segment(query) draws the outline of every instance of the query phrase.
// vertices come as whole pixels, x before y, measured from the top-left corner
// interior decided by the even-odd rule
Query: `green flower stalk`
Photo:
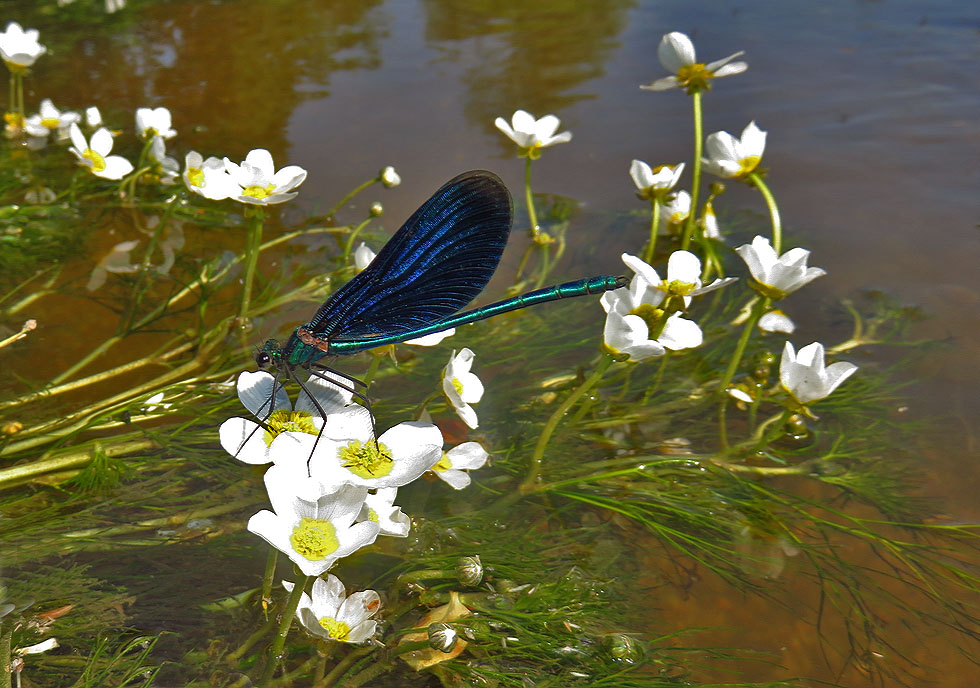
[[[671,192],[678,182],[686,164],[682,163],[673,166],[667,165],[661,165],[656,168],[652,168],[645,162],[634,159],[630,167],[630,175],[637,189],[637,196],[641,199],[649,200],[651,205],[651,216],[650,237],[641,257],[644,262],[652,263],[654,259],[661,212],[661,206],[663,202],[673,200],[674,196]]]

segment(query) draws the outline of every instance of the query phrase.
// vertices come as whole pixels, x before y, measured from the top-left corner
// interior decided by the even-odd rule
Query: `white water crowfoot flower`
[[[334,575],[328,574],[326,578],[318,578],[313,582],[312,597],[303,591],[296,612],[296,616],[304,627],[314,636],[326,640],[353,643],[362,643],[370,640],[376,634],[377,622],[371,619],[380,609],[380,598],[377,592],[370,590],[354,593],[348,597],[341,581]],[[289,592],[293,592],[294,584],[284,580],[281,585]]]
[[[118,180],[133,171],[133,165],[120,155],[109,155],[113,146],[112,134],[104,126],[93,133],[90,140],[86,140],[77,124],[71,123],[69,132],[73,146],[68,149],[78,158],[81,164],[87,167],[98,177],[113,180]]]
[[[509,123],[501,117],[496,117],[495,126],[516,144],[520,147],[519,157],[529,157],[533,160],[540,158],[540,149],[572,140],[572,132],[555,133],[560,125],[560,119],[550,114],[538,119],[524,110],[516,110]]]
[[[821,343],[815,342],[802,348],[797,354],[791,342],[786,342],[780,363],[780,382],[783,388],[802,406],[829,396],[841,383],[857,370],[857,366],[848,362],[838,362],[825,367],[824,347]]]
[[[264,510],[252,515],[247,525],[247,529],[265,540],[271,545],[288,556],[306,576],[317,576],[328,570],[340,559],[375,541],[379,532],[379,524],[372,521],[353,523],[360,512],[367,493],[366,488],[349,485],[344,486],[334,493],[324,495],[315,500],[305,500],[295,495],[293,476],[271,469],[263,475],[273,511]]]
[[[460,490],[470,485],[471,479],[466,471],[481,468],[487,461],[489,454],[478,442],[465,442],[442,454],[442,458],[431,468],[435,475],[455,489]]]
[[[455,334],[455,327],[406,341],[403,343],[416,346],[435,346],[445,339]]]
[[[459,416],[469,428],[474,429],[478,427],[478,420],[476,412],[470,405],[479,402],[483,395],[484,389],[482,382],[474,373],[470,372],[475,356],[474,352],[467,348],[463,348],[458,355],[453,349],[450,360],[443,373],[442,383],[444,394]]]
[[[179,163],[173,158],[166,155],[166,146],[163,136],[157,135],[153,137],[149,153],[150,159],[155,163],[153,172],[160,177],[161,183],[168,185],[174,184],[180,173]]]
[[[251,372],[245,371],[239,375],[237,383],[238,395],[243,404],[254,416],[265,424],[264,428],[257,422],[244,418],[231,418],[222,423],[219,429],[220,443],[227,452],[239,460],[251,464],[263,464],[271,462],[270,447],[279,434],[288,432],[308,434],[314,440],[324,423],[317,405],[327,414],[342,410],[353,399],[350,392],[317,377],[311,377],[304,385],[313,395],[313,400],[305,391],[301,391],[294,409],[282,384],[274,385],[274,377],[266,371]]]
[[[440,430],[430,423],[403,422],[384,432],[375,441],[371,413],[360,405],[352,405],[348,408],[329,414],[320,437],[306,432],[285,432],[272,443],[269,454],[275,465],[270,471],[288,476],[295,494],[308,499],[337,490],[341,485],[350,484],[373,489],[402,486],[417,479],[440,459],[443,440]]]
[[[767,312],[759,319],[758,327],[765,332],[775,333],[792,334],[795,329],[795,323],[781,310],[775,309]]]
[[[743,179],[755,171],[760,163],[765,147],[767,132],[760,130],[753,120],[744,129],[739,139],[724,131],[714,133],[708,136],[705,142],[707,157],[701,158],[706,170],[718,177]]]
[[[649,199],[656,198],[660,200],[664,200],[669,191],[676,186],[685,167],[683,162],[673,166],[669,165],[661,165],[654,169],[644,162],[634,158],[630,167],[630,174],[638,191],[638,196],[642,199]]]
[[[754,282],[752,286],[763,295],[778,300],[793,292],[826,273],[823,269],[815,267],[806,267],[810,251],[799,247],[791,249],[778,257],[768,238],[756,235],[751,244],[743,245],[735,249],[750,270]]]
[[[240,188],[233,180],[230,174],[226,171],[224,161],[213,156],[206,160],[196,151],[189,151],[185,157],[185,168],[182,176],[186,187],[193,192],[211,200],[223,200],[239,193]]]
[[[103,122],[99,108],[96,106],[91,106],[85,109],[85,122],[87,127],[94,129],[102,126]]]
[[[688,306],[692,297],[717,289],[731,282],[732,278],[718,279],[706,286],[702,286],[700,260],[692,253],[685,251],[675,251],[668,260],[667,281],[661,280],[656,270],[636,256],[622,254],[622,261],[636,273],[629,286],[604,293],[599,300],[607,315],[604,331],[604,346],[612,353],[626,356],[635,361],[663,355],[666,349],[677,350],[699,346],[703,339],[700,329],[693,321],[683,318],[679,312]]]
[[[355,266],[358,272],[363,271],[372,262],[376,255],[374,251],[363,242],[361,242],[354,252],[354,260]]]
[[[78,112],[66,111],[62,112],[55,107],[50,99],[42,99],[38,114],[28,117],[25,122],[25,129],[30,136],[39,137],[45,137],[52,132],[56,132],[58,139],[68,138],[70,124],[81,122],[81,116]]]
[[[0,33],[0,56],[12,72],[22,72],[34,64],[37,58],[46,52],[46,47],[38,42],[39,34],[37,29],[30,29],[24,30],[18,22],[10,22],[3,33]]]
[[[378,174],[383,185],[387,188],[393,188],[401,184],[401,179],[393,166],[387,166]]]
[[[674,75],[662,78],[640,88],[645,90],[660,91],[683,87],[689,94],[710,89],[712,79],[738,74],[747,70],[748,66],[744,61],[733,62],[734,59],[743,55],[745,51],[739,51],[725,58],[706,64],[697,62],[694,45],[686,34],[679,32],[672,32],[663,36],[658,47],[658,58],[662,66]]]
[[[681,190],[675,194],[665,203],[660,206],[661,217],[668,223],[668,226],[678,227],[684,223],[690,213],[691,207],[691,197],[688,191]]]
[[[264,149],[254,149],[248,153],[245,160],[239,165],[231,162],[228,158],[224,158],[225,168],[238,188],[236,192],[232,194],[232,198],[243,203],[258,205],[278,204],[294,198],[298,193],[290,191],[304,182],[307,175],[307,171],[298,166],[291,165],[276,171],[271,153]]]
[[[146,108],[138,108],[135,115],[136,127],[138,135],[146,140],[159,135],[165,139],[173,138],[178,133],[172,127],[171,114],[167,108],[159,107],[154,109]]]
[[[380,535],[399,537],[407,537],[411,527],[411,520],[406,514],[402,513],[401,508],[392,504],[397,495],[397,487],[378,489],[375,494],[368,493],[358,518],[359,522],[369,520],[378,523],[380,528]]]

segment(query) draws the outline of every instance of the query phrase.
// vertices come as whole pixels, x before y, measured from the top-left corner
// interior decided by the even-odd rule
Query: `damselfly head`
[[[255,356],[255,362],[259,369],[266,370],[278,366],[282,358],[282,352],[281,347],[278,341],[274,339],[268,339]]]

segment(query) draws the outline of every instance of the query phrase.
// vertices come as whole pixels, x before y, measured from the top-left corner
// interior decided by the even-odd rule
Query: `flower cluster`
[[[406,537],[412,522],[394,503],[399,489],[431,470],[456,490],[466,487],[471,479],[465,471],[483,466],[489,454],[476,442],[468,442],[444,452],[442,432],[430,422],[404,421],[375,437],[373,415],[363,406],[352,403],[352,393],[344,381],[317,372],[304,384],[295,406],[271,373],[242,373],[237,380],[239,398],[255,419],[233,418],[221,423],[219,435],[222,446],[239,460],[253,464],[271,464],[263,478],[272,509],[259,511],[250,518],[247,528],[289,557],[306,576],[321,576],[343,558],[375,542],[378,536]],[[340,580],[332,576],[314,582],[312,599],[304,593],[296,616],[314,636],[352,643],[366,642],[374,635],[375,622],[369,620],[380,604],[376,593],[368,591],[346,597]],[[464,363],[450,362],[471,386],[476,376],[457,369],[472,364],[472,351]]]

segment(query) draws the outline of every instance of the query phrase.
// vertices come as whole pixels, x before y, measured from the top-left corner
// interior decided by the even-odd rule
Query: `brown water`
[[[556,113],[576,138],[547,152],[534,166],[535,190],[568,195],[585,203],[586,217],[643,206],[635,199],[627,167],[634,156],[654,164],[684,160],[690,150],[689,99],[680,92],[652,93],[637,88],[665,74],[655,58],[660,34],[679,29],[694,37],[700,59],[713,60],[744,49],[750,70],[722,81],[705,98],[705,131],[740,131],[751,118],[770,134],[764,161],[792,243],[805,246],[828,275],[787,304],[799,326],[794,342],[846,338],[850,324],[833,309],[839,299],[873,287],[924,309],[930,318],[913,329],[913,337],[949,338],[947,346],[904,372],[914,381],[907,404],[913,417],[939,416],[949,434],[937,445],[922,448],[930,495],[943,499],[951,521],[979,519],[976,432],[980,311],[979,238],[980,120],[980,15],[976,3],[828,0],[819,3],[556,0],[535,3],[446,1],[328,2],[255,2],[139,4],[111,17],[90,22],[39,13],[32,2],[5,3],[3,17],[37,27],[56,49],[37,64],[28,103],[50,95],[60,105],[100,105],[107,120],[128,122],[134,107],[164,105],[174,113],[178,148],[240,159],[250,148],[268,147],[279,164],[299,164],[310,171],[292,214],[321,210],[386,164],[395,165],[404,181],[396,190],[367,193],[343,219],[360,218],[367,203],[381,199],[393,226],[443,181],[468,168],[490,168],[519,190],[524,168],[492,121],[521,107],[539,115]],[[778,654],[786,671],[761,668],[755,678],[816,675],[861,686],[863,674],[829,668],[803,612],[774,612],[757,600],[732,599],[730,591],[703,579],[682,598],[660,598],[655,605],[687,626],[716,625],[739,629],[725,640]],[[581,222],[573,232],[565,274],[620,272],[619,253],[642,243],[642,220],[593,236]],[[943,686],[973,686],[976,667],[944,656],[942,637],[922,643],[924,664],[951,662]],[[765,212],[758,198],[731,185],[719,206]],[[77,272],[122,238],[108,227],[91,239],[92,257],[78,262]],[[800,590],[801,609],[808,607],[807,590]]]

